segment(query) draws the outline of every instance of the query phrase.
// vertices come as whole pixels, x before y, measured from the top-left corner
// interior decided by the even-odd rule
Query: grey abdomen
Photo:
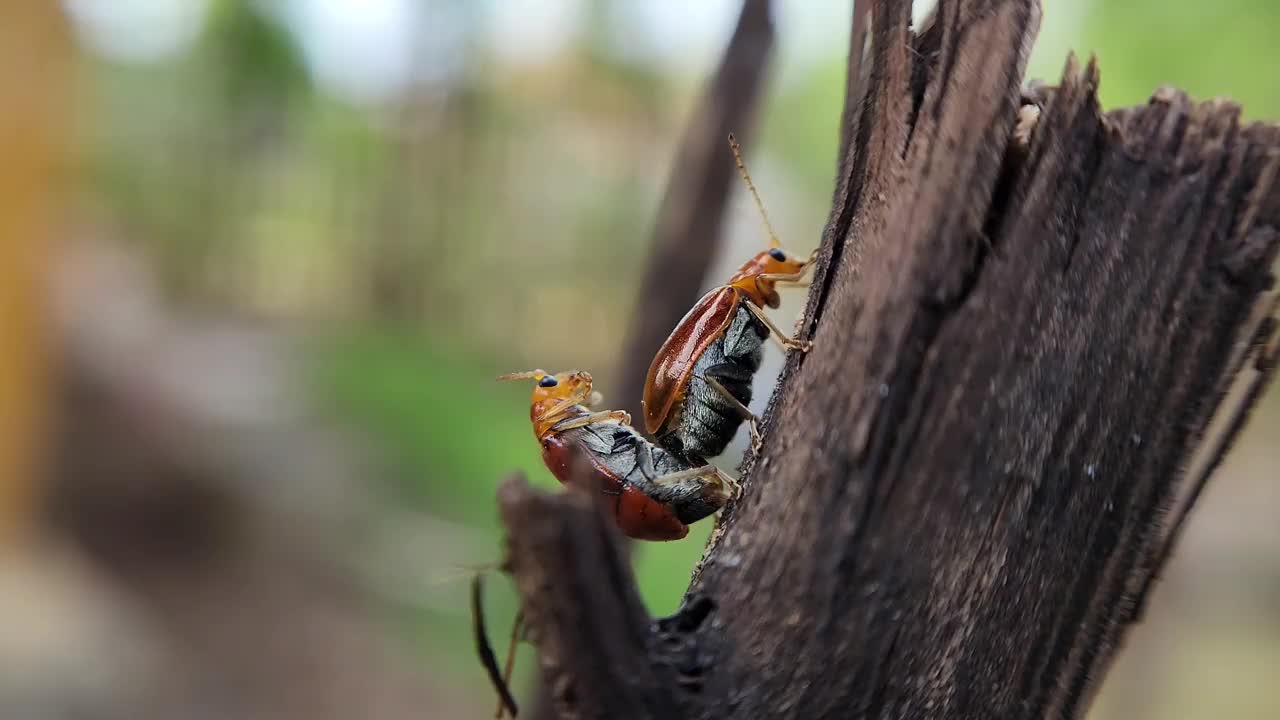
[[[721,505],[711,503],[718,496],[705,492],[705,479],[693,477],[671,482],[655,483],[654,481],[667,475],[690,469],[692,465],[684,459],[648,441],[632,428],[615,422],[601,422],[564,432],[565,439],[589,452],[616,477],[659,502],[669,504],[682,523],[690,524],[715,513]]]
[[[746,308],[739,304],[734,319],[723,336],[711,344],[696,363],[685,398],[682,414],[675,430],[659,438],[662,445],[697,462],[721,454],[731,441],[745,418],[733,403],[707,382],[706,377],[713,377],[744,406],[748,406],[752,398],[752,380],[762,362],[762,346],[769,330]]]

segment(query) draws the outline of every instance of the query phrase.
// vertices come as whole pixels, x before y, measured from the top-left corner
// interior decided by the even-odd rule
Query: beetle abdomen
[[[752,313],[740,304],[731,323],[722,336],[711,343],[697,361],[679,411],[678,420],[670,431],[657,438],[663,446],[694,461],[720,455],[731,441],[744,420],[743,415],[733,403],[707,381],[713,378],[744,406],[748,406],[752,398],[752,380],[762,362],[762,347],[769,331]]]
[[[687,524],[700,520],[719,510],[727,499],[724,495],[709,492],[704,478],[687,478],[674,482],[654,483],[655,479],[694,467],[686,460],[648,441],[631,427],[613,423],[596,423],[580,429],[568,431],[574,441],[591,453],[596,462],[611,474],[650,498],[669,507],[680,521]]]
[[[651,497],[623,478],[617,470],[611,443],[612,428],[623,427],[612,423],[599,423],[548,436],[542,440],[544,461],[561,482],[572,482],[577,459],[587,459],[590,469],[589,482],[597,486],[601,495],[598,500],[604,508],[608,508],[619,529],[629,537],[644,540],[677,540],[687,536],[688,527],[678,516],[674,507],[662,500]]]
[[[719,510],[728,499],[726,489],[699,477],[690,477],[671,482],[654,483],[657,478],[691,469],[689,461],[650,442],[631,427],[612,422],[601,422],[561,432],[557,442],[586,453],[600,477],[602,491],[615,496],[615,519],[626,534],[637,539],[656,540],[680,539],[688,532],[683,526],[700,520]],[[570,470],[566,464],[563,473],[567,478]]]

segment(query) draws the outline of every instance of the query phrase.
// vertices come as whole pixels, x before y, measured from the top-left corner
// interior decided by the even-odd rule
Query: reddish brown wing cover
[[[726,330],[735,315],[739,297],[738,292],[732,287],[722,286],[705,294],[678,324],[656,355],[649,369],[644,389],[643,403],[646,429],[651,434],[659,433],[671,413],[671,409],[683,393],[697,361],[710,344]]]

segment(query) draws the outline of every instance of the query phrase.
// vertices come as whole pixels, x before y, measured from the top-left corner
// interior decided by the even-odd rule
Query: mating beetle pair
[[[801,285],[814,257],[801,259],[782,250],[743,162],[739,147],[731,134],[729,141],[737,166],[760,211],[770,238],[770,249],[752,256],[726,283],[705,294],[683,318],[655,356],[646,378],[643,401],[645,429],[655,438],[651,442],[632,427],[626,411],[593,411],[600,397],[592,391],[590,374],[576,371],[552,374],[539,370],[502,376],[500,380],[535,379],[530,415],[547,466],[560,481],[568,484],[575,471],[572,458],[579,457],[590,467],[591,479],[606,497],[619,528],[630,537],[647,540],[675,540],[687,536],[688,525],[721,509],[736,490],[736,482],[706,460],[722,453],[744,420],[749,423],[753,449],[760,450],[758,420],[748,408],[752,394],[751,382],[762,362],[762,345],[772,336],[784,350],[807,350],[810,343],[789,337],[768,318],[763,308],[780,306],[779,286]]]

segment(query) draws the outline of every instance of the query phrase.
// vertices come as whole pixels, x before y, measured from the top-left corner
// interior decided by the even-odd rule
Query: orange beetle
[[[501,376],[499,380],[534,379],[536,383],[531,398],[531,418],[545,464],[562,483],[571,482],[577,458],[587,460],[592,472],[592,481],[606,498],[606,506],[624,535],[641,540],[678,540],[688,535],[688,525],[721,509],[737,486],[735,482],[713,465],[694,466],[684,458],[649,442],[630,425],[630,416],[624,411],[594,411],[589,407],[599,403],[599,393],[592,393],[590,373],[575,371],[552,374],[539,370]]]
[[[686,314],[655,356],[646,378],[643,400],[645,427],[662,446],[696,464],[723,452],[743,420],[749,420],[754,450],[759,450],[758,421],[748,408],[752,396],[751,380],[760,367],[765,337],[773,337],[785,351],[795,349],[806,351],[811,343],[790,337],[769,320],[762,308],[780,306],[779,285],[805,285],[804,276],[814,260],[814,254],[803,260],[782,250],[741,157],[740,148],[731,134],[728,139],[740,172],[761,213],[770,238],[770,249],[753,256],[723,285],[710,291]]]

